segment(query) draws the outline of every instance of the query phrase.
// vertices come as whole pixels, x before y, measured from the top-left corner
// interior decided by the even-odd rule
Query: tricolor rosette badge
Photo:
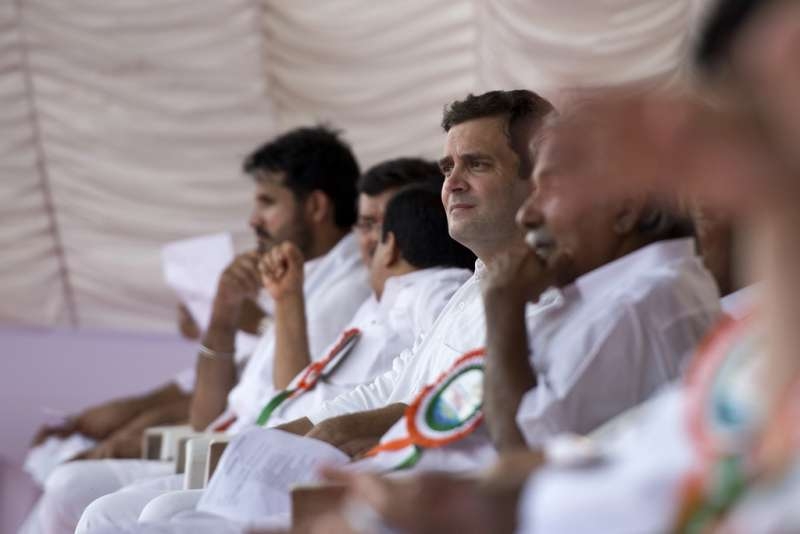
[[[418,396],[409,408],[406,414],[409,436],[415,444],[428,448],[440,447],[461,439],[472,432],[482,421],[483,416],[482,407],[483,401],[484,349],[476,349],[465,354],[456,361],[452,367],[433,384],[426,387]]]

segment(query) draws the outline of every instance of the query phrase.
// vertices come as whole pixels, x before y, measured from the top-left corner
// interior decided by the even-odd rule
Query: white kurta
[[[537,386],[524,395],[517,412],[517,423],[529,445],[534,446],[560,433],[587,433],[616,415],[648,398],[658,387],[677,378],[684,360],[720,316],[719,299],[715,282],[695,253],[693,239],[682,239],[651,244],[582,276],[573,284],[561,290],[551,289],[543,294],[538,304],[526,310],[530,365],[537,377]],[[485,428],[478,428],[470,438],[443,448],[425,451],[416,469],[470,470],[487,465],[495,456]],[[387,441],[406,435],[406,420],[402,417],[381,441]],[[378,458],[370,461],[380,466]]]
[[[388,279],[380,302],[371,297],[364,303],[346,328],[358,328],[361,332],[358,342],[332,376],[319,382],[314,389],[292,401],[288,401],[275,412],[269,422],[271,427],[305,416],[328,400],[352,390],[391,369],[393,360],[404,350],[422,338],[456,291],[471,275],[470,271],[462,269],[431,268]],[[296,385],[300,375],[292,381]],[[262,406],[270,399],[263,400]],[[327,354],[331,346],[323,352]]]
[[[675,514],[679,488],[685,474],[695,463],[694,450],[685,425],[686,401],[681,385],[675,385],[659,393],[629,425],[600,446],[601,462],[589,467],[545,467],[536,472],[529,480],[519,501],[519,534],[558,533],[567,532],[579,534],[585,533],[634,534],[650,532],[668,532]]]
[[[530,325],[530,359],[537,376],[537,386],[524,396],[517,412],[517,423],[529,445],[535,445],[556,434],[566,432],[587,433],[612,417],[648,398],[662,385],[678,378],[683,363],[720,315],[719,296],[715,281],[695,253],[694,239],[681,239],[655,243],[638,250],[578,278],[574,284],[553,295],[554,305],[543,308]]]
[[[344,238],[326,255],[306,263],[305,268],[304,290],[309,344],[310,353],[316,357],[323,357],[325,348],[333,342],[363,302],[369,297],[370,291],[367,281],[367,272],[361,261],[355,236],[350,234]],[[229,430],[231,434],[255,422],[262,405],[261,400],[274,394],[273,375],[275,339],[271,326],[261,339],[243,372],[237,385],[233,388],[228,397],[229,410],[238,417]]]
[[[325,403],[319,409],[308,415],[309,419],[316,424],[331,417],[379,408],[395,402],[409,403],[423,386],[432,381],[458,357],[469,350],[485,345],[485,321],[479,281],[485,268],[481,262],[477,261],[474,275],[463,284],[447,304],[430,329],[414,347],[404,351],[394,360],[391,370],[379,376],[369,383],[364,384]]]
[[[563,432],[586,433],[612,417],[645,400],[659,387],[677,378],[683,361],[720,315],[719,300],[715,282],[696,255],[693,239],[682,239],[652,244],[582,276],[573,284],[561,290],[550,290],[543,295],[538,304],[527,308],[526,319],[530,347],[529,361],[538,378],[538,385],[524,396],[517,413],[518,423],[528,441],[533,445]],[[389,393],[387,399],[407,400],[410,381],[426,377],[431,382],[454,363],[455,359],[468,349],[483,344],[457,318],[466,309],[469,318],[482,317],[469,307],[470,297],[477,288],[474,277],[455,296],[424,341],[411,355],[428,354],[429,358],[412,360],[420,365],[379,377],[404,389],[400,394]],[[485,428],[480,427],[468,438],[442,448],[424,451],[421,461],[407,473],[424,470],[470,471],[488,465],[496,455]],[[458,350],[435,351],[424,343],[434,340],[449,345],[455,338],[465,342]],[[404,417],[387,432],[384,440],[402,436],[407,422]],[[251,511],[242,511],[242,515],[228,518],[235,521],[269,521],[266,517],[256,518]],[[371,468],[391,467],[396,464],[382,465],[380,456],[363,461]],[[381,389],[358,388],[359,399]],[[437,332],[437,328],[452,328],[457,334]],[[342,402],[340,397],[325,407]]]
[[[313,354],[318,354],[333,341],[370,292],[367,280],[367,272],[361,261],[355,236],[349,234],[323,257],[306,262],[304,288],[308,326],[309,343]],[[57,476],[58,484],[46,484],[44,493],[30,519],[28,533],[49,532],[43,525],[72,525],[65,530],[72,532],[86,506],[96,499],[135,481],[162,476],[171,469],[172,464],[156,461],[92,460],[57,468],[50,477]],[[274,391],[272,380],[274,349],[274,333],[270,327],[261,337],[238,382],[228,397],[229,408],[237,417],[237,423],[228,430],[233,431],[255,421],[261,407],[260,400]]]
[[[320,403],[371,379],[391,367],[393,360],[402,350],[421,338],[459,287],[470,277],[471,272],[463,269],[431,268],[388,279],[379,302],[373,296],[366,300],[343,330],[358,328],[361,334],[356,344],[330,377],[317,383],[314,389],[282,404],[269,420],[269,425],[274,426],[303,416]],[[100,525],[120,525],[137,518],[146,503],[170,489],[169,484],[155,485],[148,483],[127,488],[99,499],[89,506],[81,519],[78,532],[90,531]],[[172,497],[166,496],[160,500],[173,498],[185,503],[183,495],[173,491]],[[270,400],[271,395],[260,400],[260,408]],[[320,357],[329,352],[332,347],[328,346]],[[299,374],[292,383],[299,380]]]

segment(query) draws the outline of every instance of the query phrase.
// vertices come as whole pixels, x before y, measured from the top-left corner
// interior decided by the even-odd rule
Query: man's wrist
[[[533,295],[514,287],[506,286],[493,286],[484,288],[483,293],[484,306],[488,309],[507,309],[510,307],[513,309],[524,309],[525,305],[533,298]]]
[[[301,287],[297,289],[293,289],[273,297],[273,299],[276,303],[284,305],[296,305],[304,303],[304,295]]]

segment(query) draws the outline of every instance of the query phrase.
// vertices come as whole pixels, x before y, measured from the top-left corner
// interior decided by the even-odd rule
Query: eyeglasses
[[[371,217],[364,217],[359,219],[354,225],[354,229],[362,233],[370,233],[379,230],[382,224],[382,219],[375,218]]]

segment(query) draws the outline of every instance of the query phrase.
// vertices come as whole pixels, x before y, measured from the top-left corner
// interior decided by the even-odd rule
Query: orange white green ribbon
[[[683,480],[679,511],[675,531],[688,533],[713,531],[727,512],[741,497],[759,467],[754,454],[764,429],[765,417],[769,410],[764,404],[764,397],[758,389],[758,365],[763,359],[764,337],[752,312],[742,319],[723,321],[711,337],[701,345],[687,374],[688,414],[689,433],[699,458],[699,466]]]
[[[459,441],[473,432],[482,422],[483,381],[485,349],[481,348],[465,353],[445,372],[440,375],[434,383],[427,385],[407,408],[404,415],[407,435],[381,443],[367,453],[367,457],[385,453],[408,452],[401,455],[402,460],[394,467],[395,470],[408,468],[416,464],[425,448],[437,448]]]
[[[326,356],[320,360],[312,362],[301,372],[300,377],[295,386],[282,391],[273,397],[262,410],[256,422],[260,426],[266,425],[274,411],[282,404],[289,399],[293,399],[314,388],[320,379],[331,375],[338,366],[349,353],[360,337],[361,331],[355,327],[345,331]]]

